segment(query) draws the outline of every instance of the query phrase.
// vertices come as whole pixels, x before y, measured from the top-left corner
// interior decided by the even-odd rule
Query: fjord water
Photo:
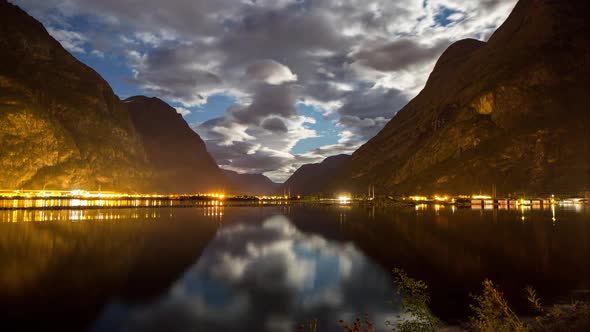
[[[410,276],[427,281],[432,299],[431,308],[436,315],[448,321],[464,320],[469,314],[469,293],[477,292],[483,279],[489,278],[499,285],[516,308],[523,309],[523,289],[527,284],[535,287],[546,302],[569,301],[570,296],[581,296],[590,289],[590,213],[587,206],[563,207],[541,210],[495,210],[436,208],[381,208],[354,206],[243,207],[147,208],[71,210],[0,210],[0,313],[5,322],[18,323],[20,327],[56,327],[64,330],[119,331],[171,330],[178,331],[292,331],[297,324],[318,318],[319,331],[341,331],[339,319],[350,321],[366,312],[380,330],[387,330],[383,321],[395,318],[401,307],[393,285],[391,271],[395,266],[404,269]]]

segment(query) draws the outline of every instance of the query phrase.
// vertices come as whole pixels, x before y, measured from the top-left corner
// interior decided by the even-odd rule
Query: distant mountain
[[[425,193],[438,191],[461,193],[489,191],[494,183],[499,193],[522,192],[580,191],[590,189],[590,39],[589,0],[520,0],[506,21],[487,42],[463,40],[451,45],[439,59],[423,90],[389,122],[381,132],[353,154],[351,162],[338,177],[337,183],[358,191],[373,183],[381,191],[403,193]]]
[[[99,189],[142,190],[151,171],[146,161],[142,142],[131,121],[127,110],[106,82],[95,71],[78,61],[50,36],[42,25],[16,6],[0,0],[0,189],[38,188],[81,189],[95,190]]]
[[[335,177],[347,164],[350,160],[352,156],[343,154],[329,157],[320,163],[303,165],[293,173],[289,179],[284,183],[280,190],[281,194],[284,191],[290,191],[292,195],[309,195],[317,193],[325,192],[328,185],[333,181]]]
[[[274,182],[267,177],[261,174],[241,174],[233,171],[225,170],[224,171],[229,183],[228,191],[236,194],[249,195],[272,195],[277,191],[280,185]]]
[[[158,98],[150,98],[143,96],[133,96],[124,101],[130,112],[132,121],[143,142],[148,161],[153,168],[154,178],[154,186],[161,192],[192,193],[200,192],[219,191],[227,186],[225,175],[208,152],[204,143],[197,133],[192,130],[180,114],[172,107]]]

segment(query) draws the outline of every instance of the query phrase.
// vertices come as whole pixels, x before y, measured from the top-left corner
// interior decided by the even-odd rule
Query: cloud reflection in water
[[[320,325],[319,331],[340,331],[338,319],[350,320],[368,311],[378,327],[383,327],[384,320],[396,315],[399,305],[389,303],[395,296],[390,274],[371,261],[351,244],[331,241],[317,235],[301,233],[285,216],[273,216],[258,224],[238,224],[221,229],[206,249],[198,262],[160,298],[152,303],[135,305],[116,303],[109,305],[94,326],[95,330],[155,331],[164,329],[174,331],[292,331],[296,324],[317,318]]]

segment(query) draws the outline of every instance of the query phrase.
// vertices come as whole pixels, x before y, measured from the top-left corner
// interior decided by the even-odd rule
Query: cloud
[[[288,131],[288,129],[285,124],[280,118],[272,117],[273,118],[268,118],[263,121],[261,125],[261,127],[267,130],[277,133],[284,133]]]
[[[297,80],[297,75],[293,74],[289,68],[273,60],[261,60],[250,65],[246,70],[246,74],[253,79],[265,82],[269,84],[275,85],[280,84],[287,82],[292,82]]]
[[[345,96],[345,102],[338,111],[343,116],[356,116],[364,118],[370,118],[383,117],[390,118],[408,102],[409,98],[402,91],[394,89],[380,88],[375,87],[370,89],[361,89],[352,91]]]
[[[156,47],[160,46],[163,42],[173,41],[176,39],[174,35],[165,31],[161,31],[157,34],[146,32],[137,32],[134,34],[135,40],[150,46]]]
[[[104,58],[104,52],[98,50],[94,50],[90,53],[93,55],[99,58]]]
[[[176,111],[184,117],[191,114],[192,112],[191,110],[181,107],[175,107]]]
[[[465,13],[456,12],[458,13],[454,13],[448,16],[447,17],[448,20],[453,21],[457,21],[461,20],[465,17]]]
[[[313,234],[303,233],[284,216],[278,215],[266,219],[259,223],[240,223],[221,228],[201,256],[198,262],[187,271],[181,279],[171,286],[169,291],[150,304],[140,305],[117,303],[103,312],[97,324],[108,323],[111,328],[133,331],[157,331],[165,327],[176,331],[197,329],[207,331],[291,331],[299,323],[307,321],[310,317],[317,318],[320,323],[338,328],[338,319],[350,319],[349,315],[357,315],[367,311],[376,317],[393,318],[399,308],[385,300],[395,293],[387,271],[374,264],[350,243],[335,242]]]
[[[339,123],[351,134],[343,140],[346,141],[354,140],[360,143],[363,143],[377,134],[390,120],[389,118],[380,117],[372,118],[361,118],[357,116],[345,115],[341,117]]]
[[[277,181],[284,181],[293,171],[293,166],[299,166],[294,155],[290,152],[297,142],[303,139],[317,136],[316,131],[307,127],[316,121],[314,119],[300,115],[295,105],[300,91],[298,86],[289,84],[277,85],[260,84],[252,88],[254,96],[250,103],[245,105],[236,105],[230,108],[220,117],[209,120],[197,125],[194,129],[208,143],[208,150],[214,157],[220,166],[227,169],[251,173],[264,173]]]
[[[231,114],[234,119],[242,123],[256,124],[257,126],[265,117],[272,116],[277,116],[285,118],[296,116],[299,113],[295,107],[295,103],[297,96],[297,88],[292,85],[286,85],[276,86],[263,84],[256,87],[253,101],[249,106],[241,108],[233,108]]]
[[[414,66],[430,61],[436,60],[451,43],[448,39],[437,40],[433,45],[425,45],[420,43],[416,40],[402,38],[374,48],[361,50],[353,57],[363,65],[381,71],[395,71],[409,69]]]
[[[223,167],[249,173],[263,171],[275,180],[282,181],[303,162],[314,162],[330,153],[351,152],[374,135],[412,98],[422,89],[438,57],[451,42],[466,38],[486,39],[505,20],[517,0],[398,0],[318,0],[310,1],[288,0],[169,0],[164,4],[158,0],[44,0],[14,0],[53,29],[49,31],[67,48],[76,54],[95,49],[111,59],[121,59],[132,74],[125,80],[150,94],[181,105],[184,109],[207,105],[213,95],[226,95],[236,102],[221,115],[217,112],[194,128],[206,141],[209,150]],[[323,135],[327,128],[339,130],[329,138],[333,143],[296,154],[292,149],[302,140]],[[311,118],[308,108],[317,113]],[[87,20],[85,25],[76,24],[81,20]]]
[[[83,54],[86,53],[84,46],[88,40],[84,35],[78,32],[74,31],[70,31],[56,28],[48,27],[47,30],[51,36],[60,42],[65,49],[73,53]]]
[[[129,63],[135,74],[128,81],[139,85],[148,92],[182,104],[188,107],[201,105],[207,102],[207,96],[223,91],[223,83],[220,77],[212,72],[214,65],[207,65],[200,63],[197,49],[187,46],[178,46],[176,47],[164,47],[143,53],[136,51],[128,51],[127,56]]]

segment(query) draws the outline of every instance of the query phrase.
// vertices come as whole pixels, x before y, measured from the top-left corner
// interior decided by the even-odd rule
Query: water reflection
[[[573,291],[590,289],[590,210],[581,206],[510,210],[460,209],[455,211],[433,207],[414,209],[379,209],[374,215],[372,223],[368,223],[367,214],[357,210],[349,212],[343,229],[359,248],[385,266],[402,268],[415,277],[426,281],[430,286],[432,298],[432,308],[438,316],[448,320],[463,319],[469,315],[470,292],[477,292],[485,278],[489,278],[499,285],[517,309],[524,309],[526,304],[523,295],[525,285],[535,286],[546,302],[568,300]]]
[[[143,220],[158,219],[165,215],[172,213],[169,206],[171,201],[129,201],[133,204],[137,203],[137,206],[133,205],[128,205],[122,201],[97,200],[87,201],[81,201],[77,199],[67,200],[36,200],[34,204],[24,200],[14,200],[24,207],[29,205],[36,208],[32,209],[19,208],[11,210],[0,210],[0,223],[68,221],[73,222],[83,221],[87,220],[92,221],[108,221],[136,219]],[[191,206],[202,207],[203,216],[215,218],[219,219],[223,217],[224,204],[219,201],[200,201],[198,202],[191,202]],[[173,202],[173,207],[177,206],[181,203]],[[47,205],[48,209],[37,208]],[[158,207],[158,209],[152,209],[148,207]],[[126,207],[124,210],[117,207]],[[55,209],[50,209],[53,207],[59,207]],[[118,208],[108,208],[113,206]],[[61,207],[68,207],[63,209]]]
[[[71,209],[67,210],[18,210],[6,211],[0,214],[0,223],[34,222],[71,221],[69,222],[88,221],[108,221],[138,219],[145,220],[158,219],[165,215],[170,215],[172,211],[140,209],[112,209],[108,210],[104,209]]]
[[[202,250],[215,233],[218,224],[202,216],[199,209],[160,209],[79,210],[67,211],[26,211],[27,215],[34,216],[35,222],[0,223],[0,309],[4,324],[20,326],[19,330],[39,330],[43,329],[82,330],[112,298],[120,298],[129,301],[146,301],[161,294],[189,266],[197,260]],[[24,211],[0,211],[0,215],[19,213],[13,220],[26,220],[19,219]],[[53,216],[53,222],[44,222],[42,216]],[[116,222],[98,222],[102,220],[116,220]]]
[[[395,296],[389,273],[370,261],[350,243],[330,241],[318,235],[302,233],[284,216],[273,216],[258,224],[235,224],[222,228],[204,252],[200,260],[158,300],[148,304],[132,305],[120,302],[110,305],[98,321],[95,330],[156,331],[165,329],[177,331],[189,330],[208,331],[292,331],[298,322],[303,322],[318,317],[321,331],[340,331],[338,319],[352,319],[368,310],[376,321],[382,322],[395,313],[395,306],[388,303]]]
[[[94,199],[96,198],[82,199],[59,198],[57,199],[0,199],[0,209],[56,209],[85,208],[89,209],[94,208],[131,208],[170,207],[194,207],[217,206],[223,205],[223,201],[214,200],[206,201],[202,200],[180,199],[149,199],[145,198],[113,199]]]
[[[3,318],[20,323],[23,330],[59,327],[63,330],[80,330],[94,323],[90,328],[97,331],[138,330],[194,330],[205,331],[290,330],[296,323],[319,318],[321,331],[340,331],[337,322],[368,311],[379,328],[387,316],[396,314],[396,306],[387,302],[395,298],[389,271],[394,267],[404,268],[411,276],[427,281],[432,296],[431,309],[445,320],[464,319],[469,315],[469,293],[478,291],[484,277],[499,284],[511,303],[523,302],[522,289],[529,284],[535,287],[546,302],[564,299],[573,291],[590,289],[590,214],[587,206],[511,209],[464,209],[445,206],[423,206],[408,208],[367,207],[346,205],[328,206],[228,207],[218,204],[195,208],[80,208],[65,210],[3,210],[0,214],[0,230],[0,310]]]

